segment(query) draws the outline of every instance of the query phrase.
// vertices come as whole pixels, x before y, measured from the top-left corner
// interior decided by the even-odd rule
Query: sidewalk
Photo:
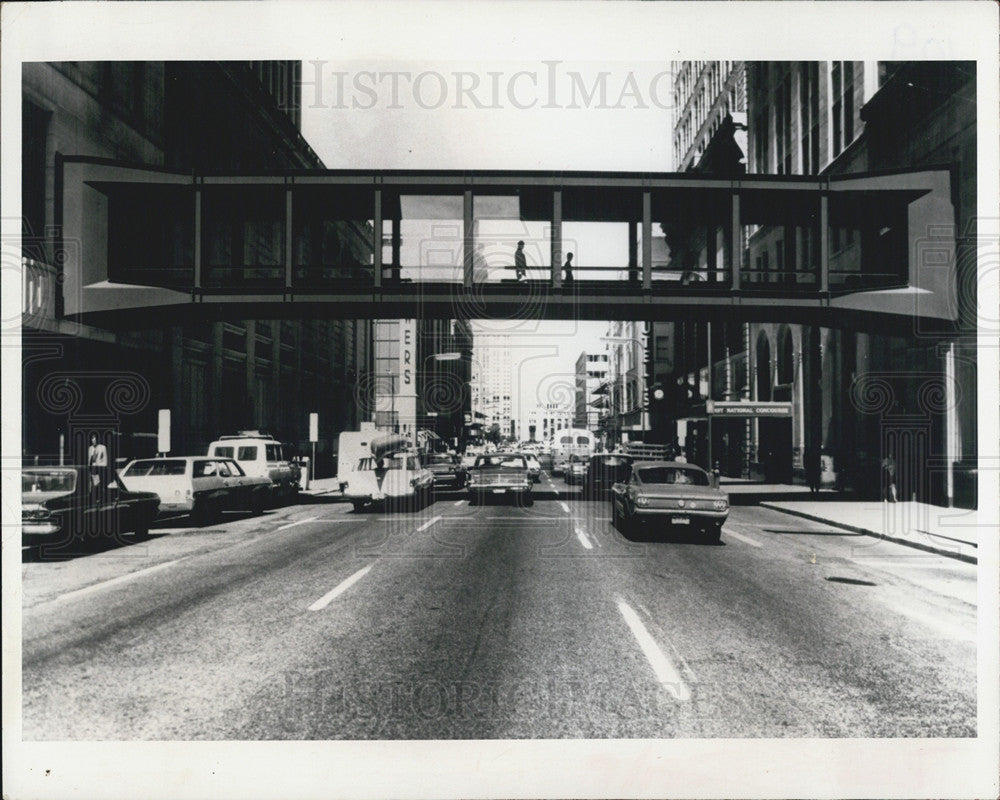
[[[978,563],[978,542],[983,530],[975,510],[939,507],[913,501],[893,503],[873,501],[848,501],[829,499],[833,492],[821,492],[822,499],[806,499],[809,494],[807,489],[802,500],[762,501],[760,506],[858,533],[876,537],[926,551],[972,563]]]
[[[340,496],[341,494],[337,477],[309,480],[309,488],[301,490],[300,494],[312,496],[326,496],[331,495]]]

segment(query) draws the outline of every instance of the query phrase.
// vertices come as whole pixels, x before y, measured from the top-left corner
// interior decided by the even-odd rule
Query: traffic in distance
[[[718,540],[728,511],[728,498],[718,485],[718,478],[695,466],[669,460],[670,446],[631,443],[600,453],[597,436],[584,429],[557,430],[550,440],[515,443],[471,442],[459,453],[440,440],[428,440],[419,448],[407,437],[370,428],[343,432],[338,439],[337,482],[340,498],[360,514],[367,511],[414,512],[433,504],[436,492],[463,492],[471,505],[501,501],[529,507],[535,499],[532,490],[542,479],[544,459],[552,476],[561,476],[566,485],[580,485],[585,496],[609,502],[614,526],[629,530],[680,527],[700,531],[709,539]],[[231,511],[260,515],[265,509],[297,502],[302,484],[302,464],[285,456],[285,446],[265,432],[250,430],[218,437],[199,455],[166,455],[132,460],[121,466],[23,467],[22,548],[34,558],[58,551],[61,545],[97,540],[121,545],[145,536],[156,518],[185,518],[194,525],[211,525]]]

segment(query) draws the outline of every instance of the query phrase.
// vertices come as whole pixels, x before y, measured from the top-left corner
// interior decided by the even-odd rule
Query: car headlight
[[[713,501],[713,507],[717,510],[722,510],[727,508],[728,504],[727,500],[718,499],[718,500]]]
[[[635,499],[636,505],[643,506],[647,506],[650,500],[645,496],[639,494]]]

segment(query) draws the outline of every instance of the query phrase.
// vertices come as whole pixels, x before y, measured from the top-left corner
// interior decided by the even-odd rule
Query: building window
[[[854,135],[854,64],[850,61],[833,62],[831,69],[831,78],[833,101],[832,111],[833,145],[833,156],[837,155],[853,141]]]
[[[818,174],[820,169],[819,156],[819,95],[818,62],[806,62],[800,74],[800,117],[802,174]]]

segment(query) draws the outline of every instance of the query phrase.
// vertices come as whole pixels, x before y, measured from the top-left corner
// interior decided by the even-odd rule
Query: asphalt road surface
[[[315,498],[256,517],[232,514],[213,526],[196,527],[183,520],[159,522],[149,540],[59,561],[23,564],[23,713],[26,740],[131,739],[357,739],[723,737],[968,737],[976,735],[976,566],[754,507],[734,507],[718,546],[689,535],[627,538],[611,527],[610,504],[581,498],[576,489],[545,475],[530,508],[499,504],[471,507],[462,493],[442,493],[420,512],[353,512],[349,505]]]

